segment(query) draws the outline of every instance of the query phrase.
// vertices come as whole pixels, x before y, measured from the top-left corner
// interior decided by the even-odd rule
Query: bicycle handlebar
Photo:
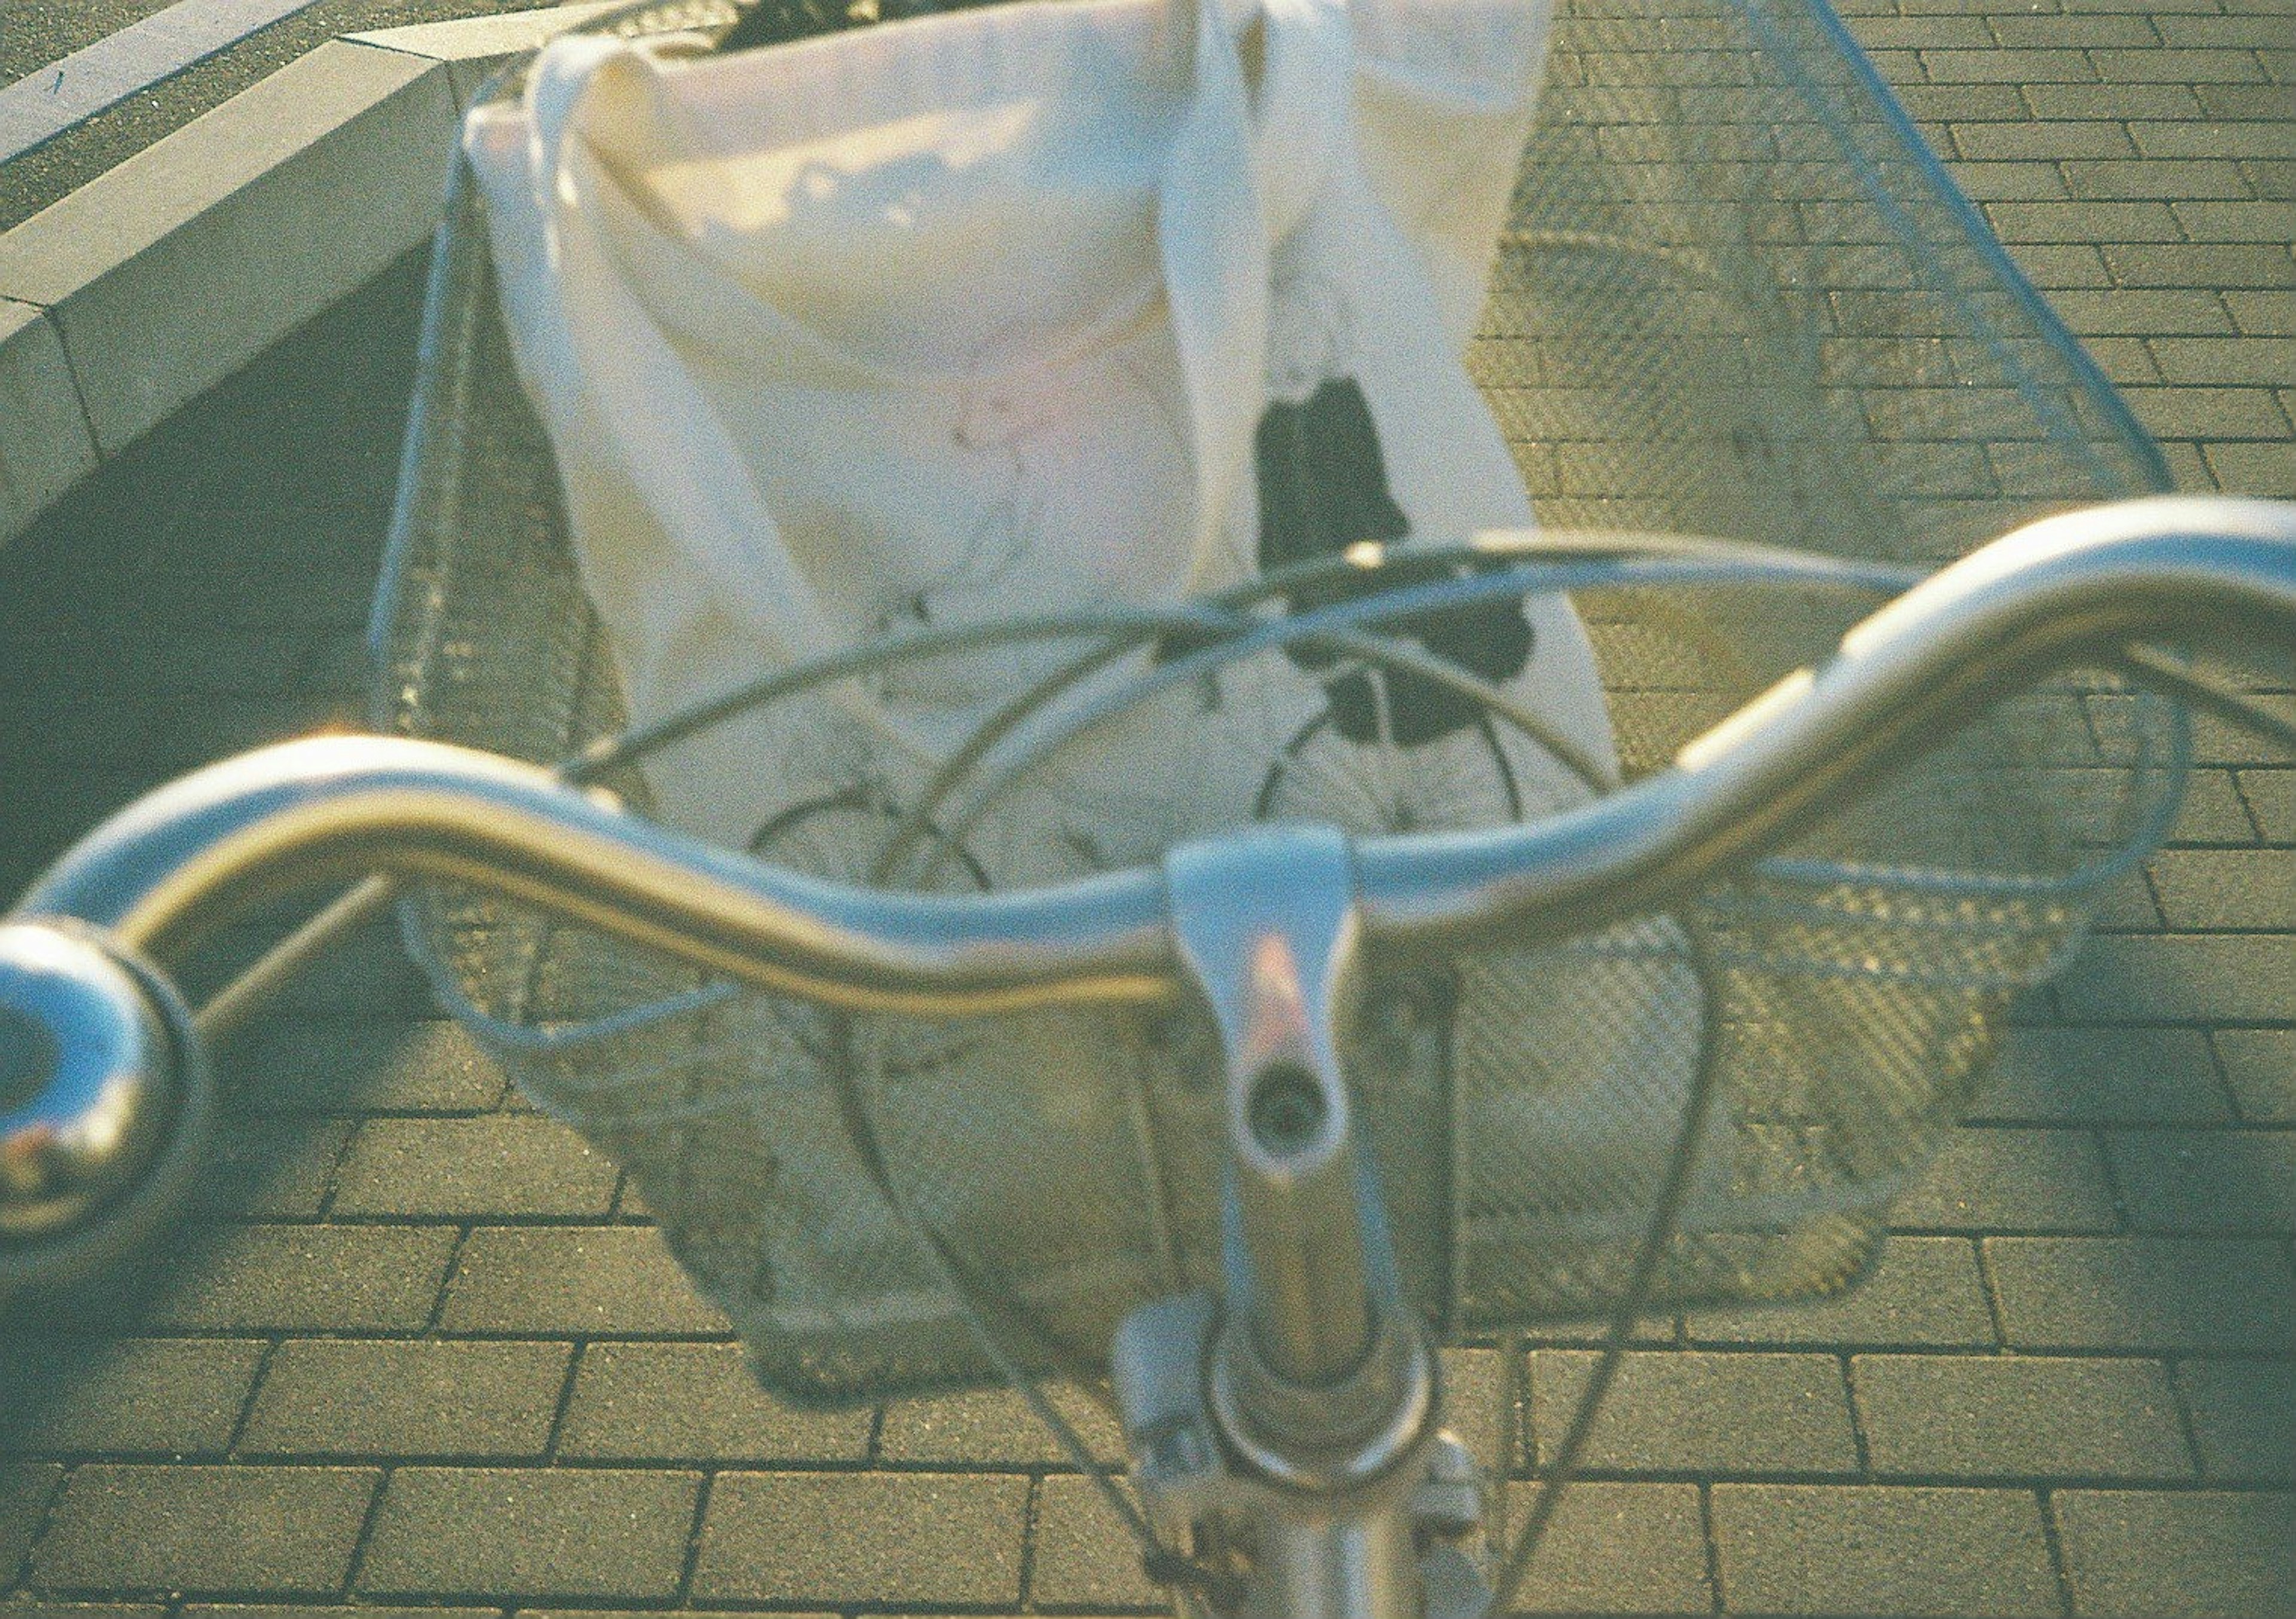
[[[195,1040],[170,996],[105,1018],[101,1007],[156,980],[144,958],[169,962],[203,934],[284,889],[378,871],[461,880],[545,906],[579,921],[746,981],[857,1010],[975,1014],[1063,1001],[1157,999],[1181,977],[1160,871],[1144,868],[1029,892],[957,898],[864,890],[768,867],[630,816],[537,768],[442,744],[395,739],[324,738],[280,745],[212,766],[154,793],[111,819],[50,870],[0,932],[0,1293],[12,1280],[12,1239],[51,1226],[64,1188],[76,1209],[103,1200],[86,1188],[117,1179],[119,1144],[149,1132],[98,1128],[93,1097],[135,1088],[70,1079],[75,1039],[158,1019],[168,1039],[130,1041],[106,1061],[132,1067],[168,1043],[180,1049],[180,1087],[196,1083]],[[1354,853],[1364,937],[1372,949],[1449,946],[1505,934],[1518,944],[1578,931],[1661,903],[1707,875],[1777,843],[1853,793],[1878,761],[1967,722],[1980,707],[2092,647],[2214,628],[2296,643],[2296,506],[2242,499],[2162,497],[2073,512],[2031,524],[1943,570],[1856,626],[1824,666],[1792,675],[1683,748],[1672,767],[1602,799],[1535,824],[1480,832],[1359,839]],[[38,966],[55,921],[93,936],[126,972],[71,969],[72,996],[43,993]]]

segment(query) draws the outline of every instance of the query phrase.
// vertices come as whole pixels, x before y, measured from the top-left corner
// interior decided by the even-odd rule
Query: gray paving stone
[[[2007,1343],[2015,1348],[2168,1353],[2199,1350],[2228,1353],[2278,1352],[2296,1331],[2288,1255],[2273,1242],[2224,1239],[2005,1237],[1984,1240],[1985,1257],[1998,1296]]]
[[[603,1215],[611,1211],[619,1176],[615,1165],[563,1124],[544,1117],[503,1115],[464,1119],[373,1119],[362,1124],[341,1166],[333,1206],[334,1214],[465,1217]]]
[[[1019,1599],[1029,1480],[1011,1476],[936,1474],[835,1474],[794,1473],[727,1473],[717,1478],[709,1504],[691,1591],[698,1602],[1012,1604]]]
[[[1693,1484],[1585,1482],[1572,1484],[1562,1498],[1513,1610],[1528,1615],[1706,1614],[1713,1605],[1698,1491]],[[1529,1510],[1535,1491],[1517,1484],[1505,1504],[1513,1526]]]
[[[2208,1036],[2199,1030],[2130,1028],[2020,1027],[2005,1036],[1994,1074],[1979,1097],[1972,1116],[1989,1122],[2077,1124],[2211,1122],[2226,1119],[2229,1111],[2210,1054]]]
[[[2239,49],[2168,48],[2126,50],[2106,48],[2087,53],[2099,78],[2107,83],[2156,84],[2223,84],[2262,82],[2267,78],[2252,51]]]
[[[2189,1413],[2202,1476],[2214,1482],[2296,1484],[2296,1364],[2282,1361],[2193,1360],[2179,1363],[2175,1377]]]
[[[289,1607],[275,1604],[192,1603],[178,1610],[179,1619],[482,1619],[501,1614],[501,1608],[427,1605],[417,1607],[397,1607],[364,1604],[358,1606],[299,1604]]]
[[[2210,1130],[2117,1132],[2108,1137],[2109,1156],[2135,1231],[2157,1232],[2296,1234],[2296,1134],[2283,1131]]]
[[[1957,1129],[1916,1186],[1891,1209],[1893,1228],[1969,1232],[2005,1230],[2077,1231],[2112,1231],[2119,1222],[2095,1142],[2085,1131],[2011,1129],[1988,1126]]]
[[[0,1345],[0,1454],[70,1452],[129,1454],[219,1455],[226,1450],[251,1390],[266,1345],[255,1339],[158,1339],[62,1337]]]
[[[1841,1364],[1833,1355],[1678,1352],[1628,1353],[1608,1394],[1587,1451],[1587,1466],[1599,1470],[1714,1473],[1741,1476],[1770,1474],[1855,1473],[1859,1462]],[[1541,1461],[1550,1461],[1575,1413],[1595,1356],[1578,1352],[1539,1352],[1530,1356],[1531,1431]]]
[[[2282,245],[2265,241],[2238,244],[2195,245],[2107,244],[2101,249],[2106,264],[2124,285],[2144,286],[2285,289],[2296,284],[2296,256]]]
[[[2296,1592],[2296,1496],[2284,1493],[2162,1493],[2114,1491],[2060,1491],[2051,1499],[2076,1615],[2084,1619],[2176,1619],[2201,1615],[2226,1619],[2288,1613],[2290,1593]]]
[[[410,1467],[390,1476],[357,1579],[362,1593],[417,1597],[437,1593],[540,1600],[591,1599],[663,1601],[677,1592],[701,1480],[693,1472]]]
[[[2264,243],[2276,247],[2288,242],[2289,206],[2285,201],[2197,200],[2173,202],[2169,206],[2180,229],[2191,241],[2213,243]],[[2196,356],[2190,357],[2195,373],[2189,380],[2218,384],[2244,382],[2251,367],[2243,366],[2235,373],[2198,374],[2205,362]]]
[[[1044,1478],[1036,1502],[1028,1601],[1035,1607],[1071,1607],[1096,1610],[1168,1607],[1170,1599],[1145,1577],[1139,1551],[1126,1529],[1088,1479],[1072,1476]]]
[[[23,1559],[41,1531],[48,1508],[63,1476],[63,1468],[51,1464],[31,1464],[0,1460],[0,1590],[12,1585]]]
[[[2283,499],[2296,497],[2296,446],[2283,442],[2211,444],[2205,450],[2219,486],[2226,491]],[[2249,341],[2281,341],[2276,339]]]
[[[1919,52],[1921,63],[1930,83],[2004,83],[2030,85],[2095,82],[2100,77],[2089,56],[2078,49],[2009,49],[1990,48],[1980,50],[1932,49]]]
[[[2188,387],[2126,389],[2123,396],[2148,430],[2159,436],[2197,437],[2276,435],[2284,431],[2284,418],[2271,390],[2261,388],[2218,388]],[[2128,289],[2117,289],[2102,296],[2109,298],[2134,296]],[[2192,318],[2195,323],[2209,317],[2196,306]],[[2218,318],[2231,320],[2230,311],[2218,305]]]
[[[311,1219],[321,1214],[336,1165],[350,1136],[350,1124],[337,1120],[283,1119],[233,1113],[217,1131],[209,1166],[193,1197],[193,1213],[211,1217],[238,1216],[267,1220]]]
[[[2220,295],[2238,330],[2244,334],[2286,336],[2296,335],[2296,301],[2281,293],[2268,291],[2229,290]]]
[[[41,1589],[324,1594],[341,1588],[380,1475],[373,1468],[94,1464],[75,1469],[33,1558],[33,1584]]]
[[[2258,1123],[2296,1124],[2296,1029],[2220,1029],[2210,1034],[2243,1118]]]
[[[725,1319],[703,1302],[677,1270],[657,1232],[648,1227],[482,1227],[471,1233],[448,1293],[441,1324],[449,1331],[512,1332],[556,1336],[644,1336],[724,1332]]]
[[[1725,1484],[1712,1490],[1714,1532],[1726,1609],[1748,1613],[1998,1616],[2057,1615],[2059,1596],[2037,1499],[2026,1491],[1950,1488]]]
[[[2296,935],[2160,935],[2095,937],[2088,941],[2057,987],[2070,1017],[2085,1023],[2296,1020]]]
[[[2236,785],[2267,842],[2284,845],[2296,843],[2296,770],[2258,769],[2239,771],[2235,776]]]
[[[877,1445],[881,1460],[898,1463],[959,1463],[1010,1468],[1066,1461],[1066,1454],[1052,1434],[1032,1415],[1018,1394],[1001,1388],[901,1402],[887,1406]],[[1120,1427],[1111,1415],[1073,1389],[1053,1386],[1046,1391],[1099,1457],[1120,1457],[1124,1451]]]
[[[2062,201],[2003,201],[1987,205],[1984,210],[1994,229],[2006,242],[2074,242],[2112,243],[2181,241],[2188,237],[2170,205],[2155,201],[2084,202]]]
[[[418,1341],[292,1340],[282,1345],[271,1361],[240,1443],[242,1454],[455,1458],[537,1457],[546,1446],[572,1351],[559,1344]]]
[[[2044,120],[2067,119],[2201,117],[2204,108],[2194,88],[2180,83],[2114,85],[2109,87],[2097,85],[2038,84],[2024,86],[2020,94],[2036,118]]]
[[[758,1384],[738,1344],[600,1343],[584,1349],[557,1451],[570,1459],[726,1462],[860,1460],[867,1451],[873,1418],[868,1410],[819,1413],[793,1410],[771,1398]]]
[[[460,1111],[492,1108],[503,1100],[507,1082],[500,1070],[453,1022],[379,1020],[371,1014],[352,1018],[266,1017],[226,1059],[239,1106],[287,1113],[336,1112],[357,1108],[382,1111]]]
[[[2062,165],[2068,184],[2074,196],[2098,200],[2154,199],[2247,199],[2254,195],[2234,162],[2220,159],[2074,159]]]
[[[1962,1355],[1859,1355],[1850,1361],[1850,1382],[1873,1473],[1879,1476],[2047,1480],[2054,1476],[2176,1480],[2194,1474],[2166,1368],[2157,1361]]]
[[[1698,1344],[1857,1345],[1876,1347],[1991,1347],[1996,1340],[1972,1242],[1960,1237],[1894,1237],[1889,1238],[1874,1275],[1840,1298],[1783,1308],[1691,1314],[1685,1319],[1690,1340]]]
[[[247,1332],[381,1331],[417,1329],[427,1323],[456,1239],[452,1230],[341,1226],[247,1225],[195,1236],[180,1247],[181,1269],[146,1314],[155,1327]]]

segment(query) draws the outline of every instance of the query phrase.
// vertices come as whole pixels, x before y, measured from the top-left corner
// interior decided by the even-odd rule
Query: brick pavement
[[[45,1310],[0,1345],[0,1619],[54,1612],[239,1615],[837,1607],[866,1599],[898,1611],[1126,1611],[1152,1602],[1104,1517],[1003,1394],[825,1417],[781,1410],[746,1385],[714,1318],[684,1289],[611,1171],[521,1107],[377,935],[275,1015],[228,1059],[234,1140],[183,1239],[96,1300]],[[2213,726],[2185,822],[2063,985],[2029,1005],[1997,1086],[1915,1198],[1879,1276],[1852,1297],[1805,1311],[1657,1322],[1628,1367],[1529,1598],[1546,1611],[2135,1615],[2296,1613],[2296,770]],[[422,266],[410,260],[155,435],[0,556],[0,891],[13,892],[57,845],[139,788],[214,754],[357,711],[357,638],[390,490]],[[1864,0],[1853,20],[1937,147],[2165,444],[2183,485],[2296,496],[2295,12],[2276,0]],[[1489,1351],[1457,1365],[1460,1382],[1522,1400],[1478,1436],[1527,1466],[1588,1357],[1560,1344],[1509,1370]]]

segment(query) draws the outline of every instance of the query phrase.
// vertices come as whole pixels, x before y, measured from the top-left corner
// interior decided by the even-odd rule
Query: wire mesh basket
[[[1844,561],[1841,587],[1626,540],[1366,576],[1353,590],[1465,578],[1485,590],[1569,587],[1595,639],[1626,779],[1663,767],[1686,740],[1831,646],[1874,602],[1873,580],[1948,559],[2045,511],[2164,487],[2160,456],[1949,184],[1821,0],[1563,0],[1483,323],[1469,357],[1546,527],[1742,540]],[[2108,880],[2160,833],[2181,785],[2176,713],[2079,672],[1995,710],[1799,842],[1678,906],[1576,939],[1376,972],[1349,1066],[1388,1198],[1406,1293],[1447,1341],[1611,1308],[1701,1076],[1714,1097],[1691,1189],[1650,1303],[1792,1299],[1845,1287],[1873,1261],[1889,1206],[1963,1111],[2010,1000],[2064,961]],[[958,1022],[837,1015],[724,983],[501,900],[441,885],[409,902],[409,934],[448,1001],[537,1100],[626,1164],[678,1259],[744,1337],[762,1380],[788,1399],[830,1402],[993,1380],[911,1218],[964,1260],[1040,1366],[1096,1367],[1122,1312],[1178,1287],[1218,1284],[1222,1129],[1210,1031],[1191,1012],[1082,1009]],[[475,188],[458,178],[438,253],[398,513],[375,626],[384,727],[552,762],[624,729],[613,662],[570,560],[550,449],[512,373]],[[1328,723],[1278,733],[1235,820],[1319,818],[1364,833],[1485,823],[1538,811],[1519,783],[1553,759],[1486,715],[1427,745],[1351,741]],[[810,805],[759,843],[767,857],[847,878],[977,888],[961,830],[995,822],[1011,757],[991,749],[947,802],[890,804],[863,789]],[[728,6],[636,10],[594,27],[723,29]],[[643,810],[644,769],[622,767],[609,782]]]

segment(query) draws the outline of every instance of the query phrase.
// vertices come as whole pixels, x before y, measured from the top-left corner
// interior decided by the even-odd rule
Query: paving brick
[[[146,1313],[153,1326],[244,1332],[380,1331],[415,1329],[426,1324],[455,1242],[453,1231],[341,1226],[249,1225],[228,1227],[184,1241],[177,1252],[181,1268]]]
[[[2171,383],[2284,385],[2296,372],[2296,339],[2236,337],[2157,338],[2149,344],[2166,380]]]
[[[2184,1479],[2194,1473],[2166,1369],[2159,1361],[1963,1355],[1860,1355],[1850,1361],[1850,1382],[1873,1473],[1882,1476],[2046,1480],[2054,1477]]]
[[[2026,120],[2028,114],[2015,86],[2005,84],[1898,85],[1898,98],[1914,118],[1930,121]]]
[[[2245,335],[2296,335],[2296,300],[2284,291],[2233,290],[2221,294],[2237,329]]]
[[[1956,1130],[1917,1185],[1891,1209],[1894,1228],[1971,1232],[1993,1230],[2104,1231],[2113,1230],[2118,1220],[2094,1141],[2082,1131],[1979,1128]]]
[[[2109,202],[2077,201],[2004,201],[1985,205],[1984,211],[1997,233],[2008,243],[2091,242],[2095,243],[2165,242],[2185,240],[2186,233],[2169,203],[2139,200]]]
[[[193,1204],[193,1213],[209,1217],[242,1216],[266,1220],[314,1218],[322,1211],[335,1165],[350,1137],[350,1125],[343,1121],[278,1118],[233,1114],[218,1131]]]
[[[2284,200],[2177,200],[2169,205],[2178,227],[2193,241],[2206,243],[2263,243],[2278,247],[2289,242],[2291,209]],[[2202,375],[2192,380],[2216,382],[2234,382],[2245,380],[2243,376]]]
[[[2180,1363],[2175,1376],[2189,1414],[2202,1476],[2216,1483],[2296,1483],[2296,1365],[2283,1358],[2277,1361],[2194,1360]]]
[[[178,1619],[494,1619],[503,1610],[469,1607],[425,1605],[418,1607],[396,1607],[367,1604],[347,1606],[298,1604],[290,1608],[273,1604],[194,1603],[179,1609]],[[590,1619],[607,1619],[603,1615],[593,1615]]]
[[[2113,279],[2098,249],[2092,244],[2026,245],[2015,254],[2020,269],[2045,293],[2070,289],[2098,289],[2111,286]]]
[[[358,1574],[359,1590],[380,1595],[497,1596],[524,1599],[593,1599],[661,1601],[676,1593],[701,1480],[693,1472],[411,1467],[391,1474]]]
[[[74,1470],[33,1558],[33,1584],[45,1589],[322,1594],[342,1587],[380,1475],[372,1468],[93,1464]]]
[[[2096,200],[2160,199],[2176,200],[2197,199],[2249,199],[2255,194],[2235,164],[2225,159],[2084,159],[2065,161],[2062,168],[2073,196]]]
[[[2167,1619],[2185,1615],[2222,1615],[2223,1619],[2287,1613],[2290,1592],[2296,1591],[2296,1496],[2282,1493],[2162,1493],[2116,1491],[2060,1491],[2051,1498],[2076,1615],[2087,1619]]]
[[[692,1590],[695,1600],[854,1603],[1012,1604],[1019,1599],[1029,1480],[1003,1475],[731,1473],[718,1477],[709,1500]]]
[[[1079,1476],[1053,1476],[1042,1481],[1036,1503],[1029,1602],[1037,1607],[1077,1607],[1097,1611],[1127,1608],[1162,1608],[1169,1603],[1167,1595],[1145,1578],[1138,1551],[1128,1531],[1088,1480]]]
[[[333,1112],[357,1108],[391,1111],[451,1111],[490,1108],[502,1101],[507,1083],[500,1069],[453,1022],[377,1020],[371,1015],[352,1018],[268,1017],[250,1030],[227,1061],[238,1105],[286,1113]]]
[[[656,1231],[644,1227],[481,1227],[471,1234],[448,1293],[441,1324],[451,1331],[516,1332],[565,1336],[590,1335],[641,1336],[724,1332],[725,1319],[703,1302],[678,1271]]]
[[[2253,1353],[2284,1348],[2296,1327],[2289,1261],[2278,1245],[2255,1240],[2138,1238],[2006,1238],[1987,1239],[1983,1247],[2000,1305],[2006,1342],[2014,1348],[2169,1353],[2190,1350]]]
[[[2296,844],[2296,770],[2262,769],[2238,771],[2235,781],[2267,842],[2283,845]]]
[[[2161,42],[2150,18],[2136,14],[2083,14],[1994,15],[1988,21],[1994,37],[2005,46],[2103,46],[2133,47],[2157,46]]]
[[[2256,841],[2257,831],[2229,770],[2195,767],[2188,775],[2185,797],[2169,838],[2170,844],[2248,844]]]
[[[2242,1117],[2256,1123],[2296,1124],[2296,1030],[2251,1030],[2222,1029],[2211,1034]]]
[[[2205,1036],[2200,1030],[2021,1026],[2005,1037],[1993,1076],[1979,1097],[1972,1116],[1988,1121],[2069,1124],[2215,1122],[2229,1115]]]
[[[2194,89],[2184,84],[2164,83],[2111,85],[2037,84],[2025,86],[2021,94],[2035,117],[2044,120],[2071,119],[2126,119],[2142,118],[2166,119],[2202,116],[2202,104]]]
[[[2128,1208],[2132,1229],[2142,1231],[2296,1234],[2296,1134],[2283,1131],[2229,1130],[2169,1131],[2115,1132],[2107,1138],[2113,1173]]]
[[[2226,84],[2262,82],[2267,78],[2253,52],[2241,49],[2169,48],[2136,50],[2102,48],[2087,53],[2099,78],[2108,84]]]
[[[1066,1460],[1065,1452],[1015,1393],[999,1389],[902,1402],[888,1406],[878,1443],[880,1457],[888,1462],[961,1463],[1012,1468]],[[1056,1403],[1101,1457],[1122,1454],[1121,1430],[1113,1417],[1075,1391],[1057,1387],[1051,1391]]]
[[[2281,431],[2282,413],[2273,394],[2267,388],[2215,388],[2184,387],[2128,389],[2124,396],[2145,428],[2158,436],[2206,437],[2268,434]],[[2122,291],[2113,297],[2142,296]]]
[[[2296,443],[2281,442],[2267,444],[2217,444],[2207,446],[2208,459],[2220,487],[2228,491],[2284,499],[2296,498]]]
[[[24,1557],[38,1535],[64,1471],[62,1467],[0,1460],[0,1591],[13,1584]]]
[[[2271,292],[2296,286],[2296,255],[2279,244],[2261,242],[2159,245],[2107,244],[2099,249],[2108,266],[2123,285],[2177,287],[2201,285],[2222,289],[2253,289]]]
[[[1521,1417],[1513,1409],[1519,1394],[1519,1380],[1507,1377],[1507,1358],[1496,1349],[1454,1348],[1439,1351],[1443,1425],[1465,1445],[1488,1475],[1496,1476],[1521,1465]]]
[[[1990,1347],[1996,1338],[1971,1242],[1957,1237],[1896,1237],[1889,1238],[1874,1275],[1841,1297],[1784,1308],[1695,1313],[1685,1318],[1691,1341],[1697,1344],[1858,1345],[1873,1346]]]
[[[2069,1015],[2082,1022],[2186,1022],[2214,1019],[2242,1021],[2296,1020],[2296,936],[2280,935],[2098,936],[2088,941],[2058,986]]]
[[[2169,928],[2179,929],[2284,929],[2296,928],[2296,850],[2168,850],[2149,862],[2149,874]]]
[[[1606,1398],[1589,1444],[1586,1465],[1596,1469],[1751,1475],[1856,1472],[1858,1459],[1841,1364],[1832,1355],[1678,1352],[1628,1353]],[[1586,1353],[1546,1351],[1530,1356],[1530,1428],[1541,1460],[1550,1460],[1575,1415],[1581,1388],[1597,1357]]]
[[[239,1447],[243,1454],[468,1458],[539,1456],[547,1444],[571,1349],[555,1344],[417,1341],[295,1340],[282,1345],[270,1364]]]
[[[1956,161],[1948,169],[1956,184],[1967,197],[1980,203],[2006,200],[2056,200],[2070,196],[2058,167],[2053,163],[2023,161]]]
[[[2059,83],[2094,83],[2100,76],[2087,55],[2079,50],[2043,48],[2008,50],[1994,48],[1980,50],[1935,49],[1920,51],[1919,57],[1928,80],[1934,83],[2010,83],[2022,86]]]
[[[651,1460],[728,1462],[781,1460],[859,1460],[867,1451],[873,1419],[868,1410],[819,1413],[793,1410],[771,1398],[758,1384],[738,1344],[599,1344],[584,1350],[558,1448],[562,1457],[589,1460]]]
[[[1529,1615],[1704,1614],[1713,1606],[1698,1492],[1693,1484],[1590,1482],[1573,1484],[1561,1501],[1512,1611]],[[1518,1484],[1509,1492],[1507,1529],[1519,1523],[1535,1497],[1535,1487]]]
[[[2163,18],[2158,27],[2163,44],[2177,47],[2276,47],[2284,52],[2292,37],[2286,25],[2287,16],[2284,7],[2275,7],[2277,14],[2209,16],[2182,15]]]
[[[1958,1488],[1718,1484],[1712,1491],[1712,1513],[1724,1597],[1728,1610],[1770,1614],[1898,1614],[1937,1616],[2056,1615],[2059,1599],[2038,1502],[2029,1492]]]
[[[0,1345],[0,1454],[39,1452],[222,1454],[251,1390],[266,1345],[258,1340],[51,1337]]]
[[[362,1124],[339,1173],[333,1213],[342,1214],[403,1214],[459,1217],[534,1215],[603,1215],[611,1210],[619,1175],[614,1164],[562,1123],[545,1117],[508,1115],[462,1119],[373,1119]]]
[[[2117,123],[2096,120],[2071,122],[2035,123],[1989,121],[1955,122],[1950,127],[1955,148],[1966,159],[2049,159],[2133,156],[2136,150],[2125,128]]]
[[[2212,119],[2236,120],[2274,119],[2286,117],[2287,89],[2281,84],[2204,84],[2192,87],[2203,114]],[[2230,0],[2230,4],[2240,4],[2243,0]]]
[[[2296,151],[2296,136],[2284,122],[2266,121],[2238,122],[2210,119],[2206,121],[2139,121],[2127,125],[2127,133],[2138,152],[2147,159],[2239,158],[2284,158]]]

